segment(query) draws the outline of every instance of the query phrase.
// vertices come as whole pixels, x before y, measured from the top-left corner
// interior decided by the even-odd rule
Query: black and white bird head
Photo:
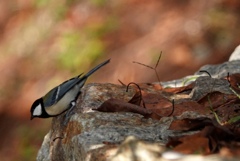
[[[31,109],[30,113],[31,111],[31,121],[34,117],[38,117],[47,118],[48,116],[45,111],[44,109],[43,100],[44,99],[40,98],[35,101],[34,102],[32,105]]]

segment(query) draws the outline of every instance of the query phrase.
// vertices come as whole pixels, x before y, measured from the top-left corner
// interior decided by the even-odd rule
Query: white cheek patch
[[[40,103],[34,110],[33,112],[33,116],[40,116],[42,113],[42,107]]]

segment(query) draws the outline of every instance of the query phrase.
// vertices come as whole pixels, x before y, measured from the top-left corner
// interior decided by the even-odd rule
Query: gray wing
[[[49,91],[43,98],[44,98],[45,105],[46,107],[51,106],[57,102],[71,89],[77,84],[78,84],[80,79],[80,75],[76,77],[75,77],[64,82],[58,86]]]
[[[85,83],[88,77],[103,66],[110,62],[110,59],[103,62],[95,67],[86,74],[84,76],[80,77],[83,74],[81,74],[78,76],[68,80],[64,82],[58,86],[49,91],[43,98],[44,98],[45,106],[51,106],[57,102],[71,89],[77,84],[79,85],[79,88],[81,88]],[[47,102],[46,100],[47,98]]]

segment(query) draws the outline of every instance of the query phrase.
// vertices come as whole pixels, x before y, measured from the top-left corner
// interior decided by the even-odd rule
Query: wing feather
[[[72,78],[66,81],[49,91],[43,98],[49,100],[47,101],[44,100],[45,104],[45,106],[51,106],[57,102],[71,89],[78,83],[79,83],[80,78],[78,78],[82,75],[79,75],[79,76]],[[61,89],[60,87],[61,85]]]

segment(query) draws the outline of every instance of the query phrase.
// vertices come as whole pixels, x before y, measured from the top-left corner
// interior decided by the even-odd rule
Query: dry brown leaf
[[[200,136],[196,134],[195,135],[187,136],[180,139],[180,140],[182,143],[176,146],[173,150],[186,154],[209,154],[210,152],[209,146],[209,142],[208,138]]]
[[[231,147],[237,144],[235,143],[240,141],[239,132],[235,131],[233,131],[226,126],[222,126],[217,123],[216,120],[212,120],[208,118],[200,118],[196,119],[184,119],[180,121],[176,121],[171,124],[170,129],[175,130],[191,130],[193,129],[198,130],[199,128],[203,128],[201,131],[195,134],[176,138],[170,138],[169,142],[167,144],[168,147],[172,147],[174,150],[188,154],[199,153],[204,154],[215,153],[219,151],[222,147]],[[189,126],[191,127],[186,127]],[[238,146],[239,148],[239,143]]]
[[[211,108],[213,109],[225,104],[229,103],[230,102],[238,100],[238,97],[236,95],[230,94],[232,95],[222,93],[220,92],[213,92],[211,93],[210,93],[205,96],[198,101],[198,103],[199,103],[205,107]]]
[[[231,76],[224,78],[228,80],[232,88],[238,93],[240,93],[239,84],[240,86],[240,73],[236,73],[231,75],[229,75]]]
[[[142,99],[141,91],[137,91],[130,101],[128,103],[134,104],[140,106]]]
[[[199,118],[193,119],[185,118],[187,119],[177,120],[172,121],[171,126],[170,124],[169,130],[184,131],[199,130],[203,129],[206,125],[210,125],[211,123],[209,118]],[[209,122],[207,121],[208,119],[209,121]]]
[[[137,113],[143,115],[143,116],[148,118],[152,113],[151,111],[140,106],[135,105],[130,103],[125,102],[121,100],[115,99],[111,98],[113,99],[110,99],[104,102],[99,108],[95,109],[95,110],[103,112],[130,112]]]

